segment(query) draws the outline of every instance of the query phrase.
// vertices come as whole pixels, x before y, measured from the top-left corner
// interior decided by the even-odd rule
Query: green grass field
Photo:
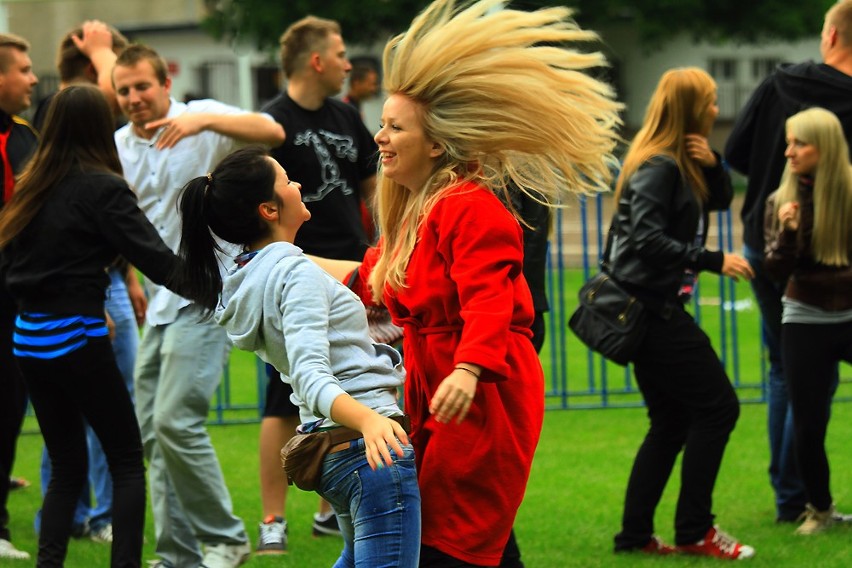
[[[633,456],[644,434],[646,420],[642,409],[548,411],[526,496],[515,525],[525,564],[530,568],[663,565],[678,566],[712,566],[715,561],[682,557],[650,558],[635,555],[617,556],[611,552],[612,537],[619,527],[622,498]],[[731,440],[716,489],[714,510],[722,527],[757,549],[757,556],[749,563],[756,567],[806,566],[849,567],[849,545],[852,527],[840,526],[827,534],[810,537],[795,537],[792,526],[774,524],[773,499],[766,472],[768,452],[765,440],[765,405],[747,404]],[[257,481],[257,424],[210,427],[234,502],[235,512],[246,521],[250,537],[254,543],[261,509]],[[293,489],[288,503],[291,553],[283,557],[253,557],[249,566],[330,567],[341,547],[337,539],[312,539],[309,522],[317,501],[315,494]],[[34,553],[37,544],[31,521],[41,502],[37,486],[41,439],[30,433],[20,439],[16,473],[34,481],[34,486],[10,494],[11,527],[17,546]],[[852,404],[835,404],[828,444],[832,465],[834,497],[840,509],[852,512],[852,454],[847,443],[852,435]],[[67,568],[90,568],[108,566],[109,548],[86,540],[70,542]],[[657,513],[657,530],[665,539],[673,539],[673,511],[678,487],[676,470]],[[154,533],[149,512],[146,534],[145,558],[153,558]],[[28,565],[10,562],[1,565]]]
[[[549,406],[575,409],[548,411],[527,492],[515,525],[525,564],[530,568],[668,566],[713,566],[719,561],[681,557],[654,558],[612,554],[612,536],[618,531],[624,490],[633,458],[648,425],[643,408],[636,407],[641,398],[628,388],[631,382],[622,368],[589,357],[573,336],[554,333],[558,357],[551,358],[549,342],[541,357],[549,380],[544,395]],[[788,566],[849,567],[849,549],[852,526],[841,526],[824,535],[796,537],[792,526],[774,524],[773,496],[767,476],[766,405],[745,403],[736,429],[729,444],[716,489],[714,509],[721,527],[757,549],[751,566],[776,568]],[[235,513],[245,520],[252,544],[256,541],[260,509],[257,468],[257,375],[254,356],[234,351],[228,377],[229,387],[220,402],[230,409],[210,417],[245,423],[210,428],[234,503]],[[734,339],[729,328],[724,343],[720,331],[723,318],[712,297],[717,285],[712,279],[704,283],[701,323],[719,350],[725,349],[730,376],[744,385],[759,385],[760,357],[757,307],[744,304],[736,313],[739,335]],[[331,566],[340,550],[340,540],[311,538],[310,522],[317,503],[317,495],[292,488],[287,513],[290,530],[290,553],[282,557],[253,557],[248,566],[272,566],[308,568]],[[11,529],[17,546],[34,554],[38,544],[31,523],[41,501],[37,483],[42,442],[34,418],[28,418],[20,441],[15,473],[32,481],[34,486],[10,494]],[[836,403],[828,438],[834,496],[839,509],[852,513],[852,452],[847,444],[852,435],[852,404]],[[86,540],[70,542],[67,568],[98,568],[109,564],[109,548]],[[673,513],[679,483],[676,469],[657,513],[657,531],[665,540],[673,540]],[[565,283],[564,306],[554,305],[560,327],[571,310],[580,276],[574,273]],[[147,519],[145,559],[154,559],[154,535],[150,511]],[[744,386],[739,391],[743,401],[761,398],[759,386]],[[838,396],[848,400],[852,389],[845,379]],[[737,289],[737,298],[751,298],[743,283]],[[584,411],[578,408],[605,404],[611,408]],[[26,562],[0,562],[0,566],[27,566]],[[552,372],[556,368],[566,365],[564,375]],[[849,377],[849,366],[842,369],[842,376]],[[567,386],[567,396],[557,391]]]

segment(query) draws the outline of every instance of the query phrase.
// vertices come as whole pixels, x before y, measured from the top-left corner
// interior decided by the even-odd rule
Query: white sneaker
[[[9,541],[4,539],[0,539],[0,559],[23,560],[30,560],[30,554],[24,551],[18,549]]]
[[[111,523],[107,523],[97,529],[90,532],[90,539],[95,542],[105,544],[111,544],[113,541],[113,528]]]
[[[251,551],[250,545],[247,543],[233,544],[222,543],[214,546],[212,545],[205,547],[205,554],[202,561],[201,568],[235,568],[247,561],[250,555]]]

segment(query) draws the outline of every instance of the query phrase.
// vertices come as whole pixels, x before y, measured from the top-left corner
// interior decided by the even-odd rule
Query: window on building
[[[756,82],[762,81],[766,77],[771,74],[780,63],[781,59],[774,57],[765,57],[761,58],[756,58],[751,61],[751,77]]]
[[[739,91],[738,82],[738,60],[731,58],[719,58],[709,60],[709,68],[710,74],[715,80],[717,84],[717,91],[719,114],[719,119],[734,119],[739,108],[739,100],[738,95]]]
[[[732,58],[710,59],[710,74],[717,82],[722,81],[735,81],[737,77],[737,60]]]
[[[233,105],[239,104],[239,96],[237,84],[237,75],[235,62],[228,60],[222,61],[207,61],[198,68],[199,86],[199,91],[191,93],[191,98],[212,98]]]

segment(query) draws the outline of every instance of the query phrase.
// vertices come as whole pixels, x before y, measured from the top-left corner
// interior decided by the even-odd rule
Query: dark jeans
[[[675,538],[678,545],[698,542],[713,524],[712,493],[727,442],[739,416],[739,402],[727,376],[707,336],[684,309],[676,307],[667,321],[653,315],[649,319],[649,329],[640,351],[641,355],[634,363],[634,373],[648,409],[650,428],[636,456],[627,489],[621,531],[615,538],[615,550],[628,550],[646,545],[654,532],[653,521],[655,511],[678,455],[682,449],[681,484],[675,519]]]
[[[779,520],[795,520],[804,510],[807,499],[804,486],[797,469],[794,447],[793,415],[790,405],[781,352],[781,327],[783,284],[774,281],[763,269],[763,254],[746,246],[743,253],[754,269],[755,276],[750,282],[761,313],[761,330],[769,361],[767,402],[768,430],[770,453],[769,476],[775,494],[776,516]]]
[[[26,405],[26,390],[16,362],[12,354],[12,335],[14,316],[4,312],[0,317],[0,538],[11,542],[11,536],[8,528],[9,518],[7,503],[10,486],[9,481],[14,463],[17,440],[25,413]]]
[[[51,461],[52,478],[44,499],[38,558],[38,567],[62,566],[66,555],[74,511],[87,475],[87,445],[84,419],[90,424],[101,442],[113,480],[113,522],[112,567],[138,567],[141,563],[145,508],[145,475],[141,438],[132,402],[107,338],[90,339],[86,346],[67,355],[53,360],[18,358],[18,364],[23,374]]]
[[[829,465],[825,449],[825,438],[830,415],[830,404],[837,386],[837,365],[842,360],[852,363],[852,321],[838,324],[784,324],[782,328],[782,353],[788,381],[794,419],[796,456],[800,474],[805,486],[808,501],[818,510],[823,511],[828,509],[832,503]]]

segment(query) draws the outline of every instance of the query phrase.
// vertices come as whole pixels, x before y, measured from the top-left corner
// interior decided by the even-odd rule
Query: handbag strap
[[[618,203],[616,206],[607,235],[604,250],[599,262],[601,271],[607,274],[611,274],[613,269],[613,265],[610,258],[613,240],[618,220]]]

